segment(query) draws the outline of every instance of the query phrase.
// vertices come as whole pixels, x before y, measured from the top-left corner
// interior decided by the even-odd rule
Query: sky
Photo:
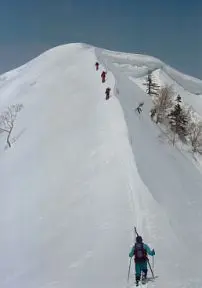
[[[190,1],[186,0],[147,0],[143,1],[139,0],[36,0],[0,0],[0,74],[23,64],[48,49],[61,44],[76,42],[82,42],[113,50],[126,52],[147,54],[156,57],[182,72],[196,77],[202,79],[202,0],[194,0]]]

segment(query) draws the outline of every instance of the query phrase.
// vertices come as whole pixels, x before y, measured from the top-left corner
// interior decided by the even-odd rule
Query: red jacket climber
[[[102,83],[104,83],[106,79],[106,72],[104,70],[101,75],[102,81]]]

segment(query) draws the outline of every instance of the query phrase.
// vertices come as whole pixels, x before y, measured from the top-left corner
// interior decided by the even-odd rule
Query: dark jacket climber
[[[99,63],[97,62],[95,63],[96,71],[99,69]]]
[[[108,100],[110,96],[110,92],[111,90],[108,86],[108,89],[107,87],[105,92],[106,96],[106,100]]]

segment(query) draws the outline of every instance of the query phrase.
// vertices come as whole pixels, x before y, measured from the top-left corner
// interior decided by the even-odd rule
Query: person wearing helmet
[[[150,248],[147,244],[143,243],[143,241],[142,237],[138,235],[136,238],[136,242],[134,246],[132,248],[129,254],[129,257],[133,257],[134,256],[135,267],[136,281],[136,286],[138,286],[141,278],[141,273],[142,275],[142,279],[146,281],[147,275],[148,268],[147,270],[148,255],[152,256],[156,255],[155,254],[154,248],[152,251]]]
[[[106,88],[105,95],[106,93],[106,99],[107,101],[110,97],[110,94],[111,88],[107,87],[109,88]]]

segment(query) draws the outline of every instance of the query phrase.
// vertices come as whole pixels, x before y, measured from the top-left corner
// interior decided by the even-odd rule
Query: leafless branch
[[[0,116],[0,133],[6,132],[8,134],[7,137],[7,143],[9,147],[11,147],[10,138],[14,125],[14,123],[17,117],[17,114],[22,110],[23,106],[22,104],[15,104],[17,105],[12,105],[7,108]]]

